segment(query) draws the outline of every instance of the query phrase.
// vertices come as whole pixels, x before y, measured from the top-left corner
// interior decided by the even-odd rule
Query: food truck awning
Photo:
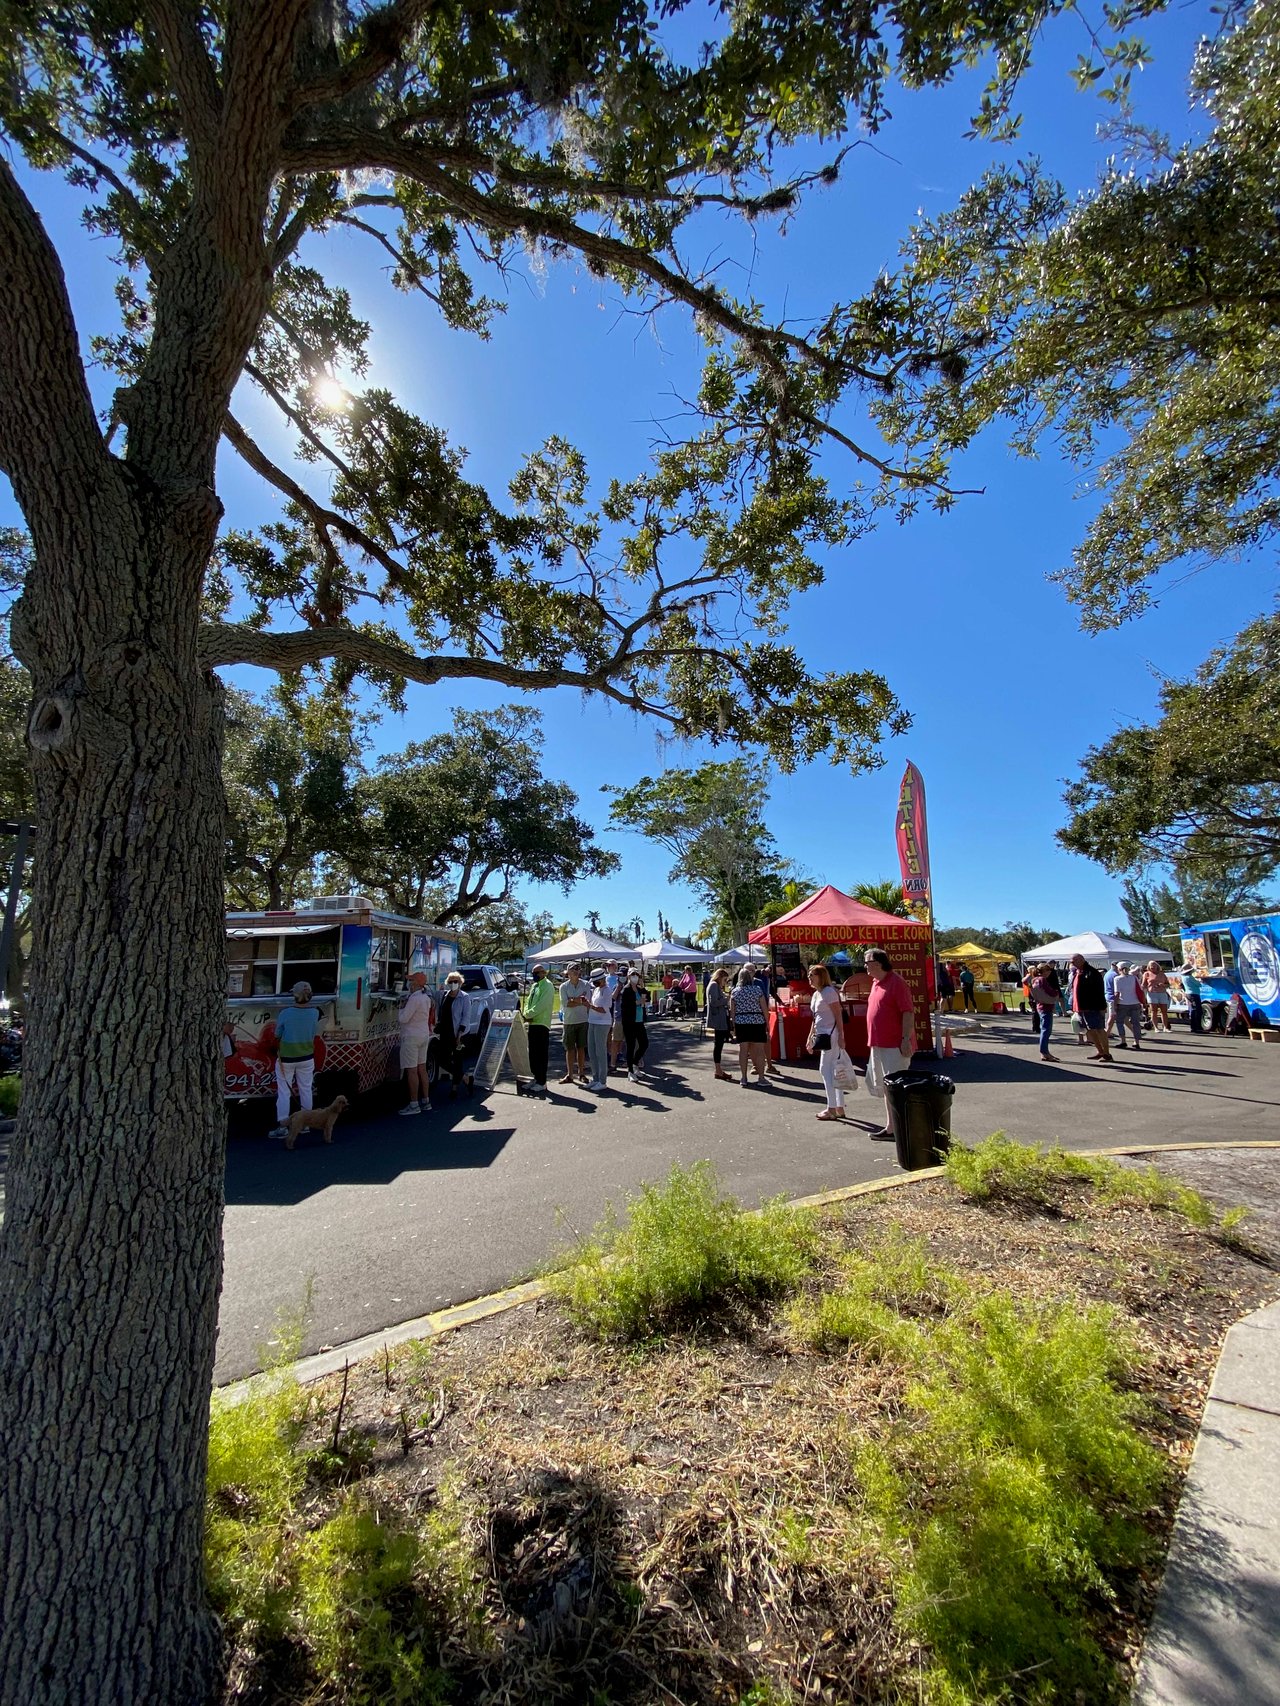
[[[227,934],[230,939],[247,939],[263,937],[292,936],[318,933],[335,928],[335,922],[299,925],[228,926]]]

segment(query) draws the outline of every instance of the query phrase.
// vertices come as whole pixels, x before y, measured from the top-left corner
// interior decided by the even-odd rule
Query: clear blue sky
[[[1122,920],[1117,881],[1056,847],[1063,784],[1088,746],[1153,713],[1158,675],[1185,673],[1267,604],[1272,566],[1252,560],[1169,580],[1155,611],[1116,632],[1090,639],[1048,574],[1066,563],[1089,515],[1075,471],[1048,452],[1036,464],[1012,458],[994,432],[956,469],[957,484],[984,489],[942,517],[927,513],[904,527],[891,522],[826,560],[827,586],[795,602],[790,637],[814,670],[866,666],[881,670],[915,718],[911,731],[887,745],[883,770],[855,778],[822,763],[770,781],[768,820],[783,853],[839,887],[898,873],[891,829],[899,775],[909,757],[925,776],[939,921],[989,926],[1024,917],[1053,930],[1110,929]],[[696,389],[701,349],[682,312],[668,309],[654,325],[623,312],[615,292],[572,263],[518,272],[489,344],[441,329],[426,302],[390,291],[377,256],[345,237],[308,256],[342,278],[374,328],[372,383],[387,385],[470,452],[470,471],[500,493],[522,457],[554,431],[585,450],[598,482],[637,471],[660,420]],[[866,288],[918,213],[949,208],[992,156],[989,146],[963,140],[980,81],[971,77],[940,93],[898,98],[894,122],[847,162],[840,184],[809,199],[783,236],[706,222],[698,241],[775,309],[800,320]],[[578,789],[584,814],[624,857],[621,872],[570,893],[530,886],[524,898],[578,924],[592,907],[610,924],[641,916],[651,934],[659,907],[683,931],[703,915],[691,893],[668,882],[666,855],[608,827],[602,786],[713,755],[701,746],[671,747],[627,712],[560,691],[543,697],[547,772]],[[1051,29],[1023,91],[1027,120],[1017,153],[1036,153],[1072,187],[1088,187],[1109,151],[1096,129],[1112,110],[1075,91],[1066,69],[1087,46],[1080,24],[1065,18]],[[82,336],[114,325],[108,246],[78,230],[72,200],[55,177],[28,180],[63,253]],[[1143,26],[1157,57],[1136,88],[1139,115],[1180,137],[1191,122],[1184,88],[1192,43],[1214,21],[1203,4]],[[373,731],[375,752],[430,737],[449,714],[442,690],[410,687],[407,713],[385,718]],[[225,450],[219,478],[229,526],[250,526],[274,514],[272,496]],[[279,455],[285,447],[264,403],[245,390],[236,408]],[[825,457],[825,472],[837,491],[857,480],[857,470],[838,449]],[[501,691],[461,685],[453,702],[479,709],[504,702]],[[19,520],[7,488],[0,488],[0,521]],[[234,671],[239,684],[265,691],[267,676]]]

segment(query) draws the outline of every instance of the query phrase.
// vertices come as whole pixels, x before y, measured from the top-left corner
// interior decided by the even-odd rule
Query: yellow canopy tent
[[[980,1010],[990,1010],[992,998],[988,990],[997,991],[1001,982],[1000,971],[1002,965],[1016,962],[1016,957],[972,942],[965,942],[955,947],[938,950],[938,958],[945,964],[957,964],[973,972],[975,980],[989,989],[977,992]],[[957,1004],[960,998],[957,989]]]

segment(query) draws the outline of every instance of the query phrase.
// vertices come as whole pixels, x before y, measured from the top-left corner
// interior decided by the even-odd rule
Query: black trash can
[[[955,1081],[940,1073],[908,1070],[887,1074],[885,1080],[892,1128],[895,1136],[899,1164],[906,1170],[917,1170],[938,1164],[950,1146],[950,1114]]]

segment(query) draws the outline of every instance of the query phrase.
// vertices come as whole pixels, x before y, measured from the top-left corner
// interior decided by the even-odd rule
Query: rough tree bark
[[[0,1592],[0,1702],[202,1701],[214,1697],[221,1663],[218,1630],[204,1600],[201,1559],[205,1413],[212,1370],[221,1261],[223,1123],[217,1072],[222,1004],[220,690],[197,666],[192,584],[204,569],[217,515],[213,494],[178,504],[143,488],[115,463],[75,513],[62,512],[59,540],[41,541],[32,582],[14,618],[14,643],[34,682],[30,728],[42,848],[35,864],[33,974],[23,1105],[14,1144],[0,1267],[0,1310],[10,1332],[0,1353],[0,1526],[9,1552]]]
[[[42,224],[0,155],[0,457],[31,530],[35,562],[12,620],[13,648],[33,678],[30,728],[40,841],[35,880],[30,1033],[0,1252],[0,1706],[203,1705],[220,1694],[222,1643],[203,1588],[202,1547],[207,1421],[221,1265],[223,1129],[218,1043],[223,994],[221,690],[198,651],[199,595],[221,512],[213,488],[215,455],[230,395],[272,287],[261,234],[283,116],[278,96],[307,0],[277,0],[271,7],[238,7],[228,29],[224,91],[198,76],[177,83],[191,130],[193,200],[181,232],[158,265],[155,324],[144,368],[115,402],[128,431],[124,460],[109,454],[93,412],[62,270]],[[172,50],[187,63],[201,44],[179,29]]]

